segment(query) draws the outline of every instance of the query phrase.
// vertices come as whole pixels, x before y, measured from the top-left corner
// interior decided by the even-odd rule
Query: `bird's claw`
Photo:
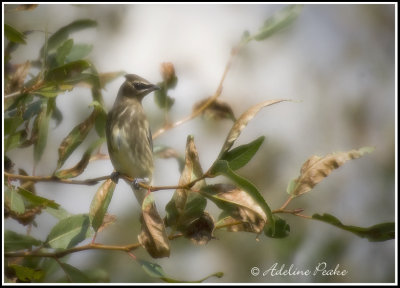
[[[147,178],[136,178],[132,181],[132,185],[135,190],[139,190],[141,188],[140,183],[148,183],[149,181],[149,179]]]
[[[120,177],[120,173],[118,172],[113,172],[110,177],[111,179],[114,183],[118,183],[119,177]]]

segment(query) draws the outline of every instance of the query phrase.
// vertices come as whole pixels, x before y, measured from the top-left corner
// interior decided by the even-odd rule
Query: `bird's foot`
[[[132,181],[132,185],[135,190],[139,190],[141,188],[140,183],[148,183],[149,181],[149,179],[147,178],[136,178]]]
[[[111,179],[114,183],[118,183],[119,177],[120,177],[120,173],[118,172],[113,172],[110,177]]]

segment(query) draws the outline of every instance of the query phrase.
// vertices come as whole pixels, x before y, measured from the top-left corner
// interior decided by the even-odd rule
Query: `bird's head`
[[[145,79],[137,75],[133,74],[128,74],[126,75],[125,76],[126,80],[123,84],[121,88],[122,95],[126,97],[138,98],[140,101],[148,94],[153,91],[161,89],[156,85],[151,83]]]

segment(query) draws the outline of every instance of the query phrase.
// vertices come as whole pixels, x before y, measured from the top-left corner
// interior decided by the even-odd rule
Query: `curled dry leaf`
[[[261,207],[248,193],[233,185],[227,184],[215,184],[217,185],[208,186],[202,190],[202,193],[211,200],[219,207],[228,213],[231,216],[224,219],[224,224],[228,224],[227,226],[229,231],[244,231],[256,233],[261,233],[267,221],[267,216]],[[238,221],[241,223],[237,225],[228,225]]]
[[[39,6],[38,4],[21,4],[14,10],[20,11],[33,10]]]
[[[116,215],[114,215],[106,213],[103,219],[103,223],[101,225],[98,229],[97,232],[101,232],[102,231],[115,222],[117,219]]]
[[[181,175],[179,182],[179,187],[189,183],[194,180],[202,176],[203,174],[202,168],[201,168],[198,155],[193,136],[189,135],[187,139],[186,150],[185,163],[185,167]],[[176,192],[178,195],[176,203],[178,210],[183,210],[187,202],[188,190],[184,189],[177,189]],[[196,183],[192,188],[197,190],[205,185],[205,181],[201,180]]]
[[[163,80],[166,84],[169,87],[176,79],[175,69],[173,63],[169,62],[163,62],[161,65],[160,70]]]
[[[86,150],[81,159],[74,167],[56,172],[55,175],[56,177],[64,179],[67,178],[71,178],[76,177],[82,173],[85,169],[89,163],[91,159],[91,154],[92,154],[94,149],[95,149],[104,142],[105,138],[101,138],[96,141]]]
[[[20,224],[25,225],[30,225],[35,220],[36,216],[36,215],[41,214],[43,208],[42,206],[38,206],[28,209],[24,209],[26,210],[22,213],[18,213],[12,210],[8,204],[9,203],[5,202],[4,207],[4,218],[6,218],[10,217],[19,222]]]
[[[340,152],[329,154],[323,157],[315,156],[311,156],[303,165],[300,172],[300,176],[296,179],[292,180],[287,187],[287,191],[290,195],[297,196],[301,195],[309,191],[331,173],[335,169],[339,168],[342,165],[349,160],[359,158],[366,153],[370,153],[375,149],[372,147],[363,147],[358,150],[353,150],[346,152]]]
[[[171,200],[167,205],[166,210],[167,214],[165,222],[169,226],[183,233],[188,238],[198,244],[205,244],[212,238],[213,222],[212,218],[206,213],[204,211],[206,204],[206,199],[197,193],[187,189],[177,189],[174,194]],[[185,158],[185,165],[179,181],[179,185],[183,186],[202,176],[203,172],[199,162],[199,157],[194,142],[193,136],[189,135],[187,139]],[[194,184],[191,189],[198,190],[205,185],[205,181],[201,180]]]
[[[91,202],[89,215],[92,227],[96,232],[103,224],[105,215],[107,211],[108,207],[113,195],[114,189],[115,191],[116,183],[111,179],[107,179],[99,188],[96,193]]]
[[[184,232],[185,237],[190,239],[193,243],[201,245],[207,244],[210,240],[214,238],[213,233],[214,227],[214,221],[212,217],[209,213],[205,212],[204,211],[202,216],[193,220],[186,228]]]
[[[236,120],[232,109],[228,103],[217,99],[207,106],[207,108],[203,110],[203,114],[206,119],[218,120],[227,119],[234,121]],[[196,111],[206,104],[209,100],[209,98],[200,101],[196,103],[193,107],[193,111]]]
[[[21,184],[21,186],[23,185],[25,189],[29,191],[33,194],[36,194],[35,183],[36,182],[24,180],[20,180]],[[19,175],[28,176],[30,175],[25,171],[26,170],[20,168],[18,171],[19,173]]]
[[[258,104],[252,107],[242,114],[236,121],[228,134],[228,135],[222,148],[220,154],[220,156],[231,148],[235,141],[239,136],[241,132],[247,125],[250,120],[254,118],[254,117],[262,108],[284,101],[290,101],[288,100],[283,99],[280,99],[276,100],[269,100]]]
[[[63,140],[59,147],[58,152],[59,157],[57,165],[57,170],[63,165],[66,160],[71,154],[84,140],[92,128],[95,122],[96,117],[100,111],[94,109],[90,116],[81,123],[74,127],[71,131]]]
[[[169,257],[170,253],[170,249],[168,237],[166,233],[165,227],[163,221],[157,211],[153,197],[149,194],[144,200],[142,206],[141,224],[142,224],[141,232],[138,236],[139,243],[143,246],[152,257],[155,258]]]
[[[31,67],[31,65],[29,61],[27,61],[23,64],[16,65],[16,69],[14,73],[11,75],[10,79],[6,82],[5,91],[6,94],[16,91],[18,91],[22,89],[26,78]]]

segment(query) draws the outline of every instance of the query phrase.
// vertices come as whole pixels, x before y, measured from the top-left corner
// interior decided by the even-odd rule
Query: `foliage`
[[[46,32],[39,59],[19,64],[12,63],[12,52],[20,45],[28,45],[25,34],[5,23],[4,29],[8,44],[5,49],[5,78],[4,121],[5,175],[6,180],[4,199],[5,217],[13,218],[23,225],[36,224],[35,217],[43,211],[57,218],[58,222],[43,240],[9,230],[4,233],[4,246],[7,259],[36,257],[42,259],[25,266],[7,260],[5,272],[8,281],[29,282],[45,282],[55,262],[65,275],[60,281],[85,283],[100,281],[93,273],[71,266],[64,257],[70,254],[90,249],[117,250],[127,252],[150,277],[168,282],[201,282],[211,277],[223,277],[222,273],[218,272],[197,281],[177,280],[167,275],[159,264],[134,257],[131,251],[143,246],[153,258],[170,256],[169,242],[178,237],[186,237],[199,246],[213,240],[215,229],[223,229],[230,232],[247,232],[272,238],[284,238],[290,234],[290,225],[277,213],[285,213],[325,222],[373,241],[384,241],[394,238],[394,223],[383,223],[366,228],[344,225],[335,217],[328,214],[308,216],[300,214],[302,209],[284,210],[291,200],[311,190],[334,170],[348,161],[372,152],[373,148],[367,147],[355,150],[330,154],[324,157],[311,156],[302,167],[299,177],[289,183],[287,190],[290,199],[280,208],[273,211],[259,188],[236,172],[250,162],[264,142],[264,135],[248,143],[232,148],[235,142],[249,122],[262,108],[288,100],[282,99],[265,101],[248,109],[236,119],[229,104],[217,99],[222,90],[222,84],[231,62],[243,47],[253,40],[259,41],[267,39],[293,22],[300,12],[302,6],[290,5],[266,20],[258,32],[252,34],[245,32],[238,46],[233,49],[220,85],[214,95],[193,105],[193,113],[186,118],[173,124],[169,122],[168,114],[175,101],[167,92],[176,87],[178,80],[173,63],[164,63],[160,66],[163,81],[157,84],[162,88],[155,93],[155,102],[165,113],[165,126],[156,132],[155,137],[199,115],[207,115],[216,120],[228,119],[234,122],[215,162],[205,171],[201,166],[193,135],[188,135],[184,157],[172,148],[163,146],[155,147],[155,156],[162,158],[175,157],[180,165],[181,176],[177,186],[151,187],[141,184],[145,188],[154,191],[165,189],[176,189],[167,206],[165,219],[160,218],[152,194],[148,195],[142,203],[141,230],[137,242],[123,246],[95,244],[95,236],[115,221],[115,217],[106,214],[116,185],[111,176],[81,181],[72,179],[82,174],[86,169],[90,159],[97,159],[96,149],[105,141],[104,130],[106,114],[101,91],[109,81],[121,76],[123,72],[98,73],[94,64],[87,57],[91,50],[91,45],[76,43],[71,36],[74,32],[95,27],[98,23],[89,19],[77,20],[61,28],[49,37]],[[56,169],[51,177],[34,177],[20,171],[20,175],[12,174],[13,160],[6,157],[9,151],[33,146],[34,167],[41,161],[49,136],[50,121],[62,122],[63,117],[56,103],[57,97],[65,97],[65,93],[83,84],[90,89],[93,100],[86,119],[71,129],[59,145]],[[64,183],[94,184],[100,180],[105,180],[95,193],[88,214],[72,215],[62,208],[62,204],[38,195],[34,184],[39,181],[52,181]],[[80,161],[70,168],[61,169],[78,147],[87,140],[89,132],[96,130],[97,137],[83,154]],[[217,221],[206,211],[207,200],[214,203],[222,210]],[[207,179],[221,176],[228,178],[233,184],[220,183],[211,185],[207,184]],[[93,236],[91,244],[83,245],[79,243]],[[20,185],[15,186],[10,183],[14,179],[20,179]],[[56,261],[50,265],[46,258]]]

